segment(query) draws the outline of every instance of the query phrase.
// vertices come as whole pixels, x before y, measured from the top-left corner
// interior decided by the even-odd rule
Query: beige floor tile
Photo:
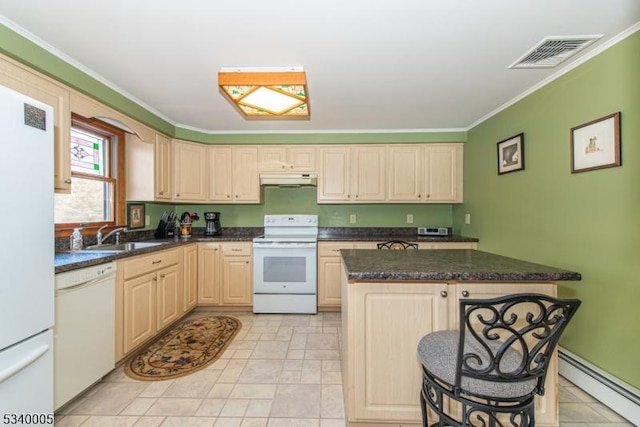
[[[218,427],[241,427],[242,419],[243,418],[218,418],[213,426]]]
[[[270,418],[267,427],[319,427],[319,419],[287,418]]]
[[[339,351],[337,350],[306,350],[305,355],[305,359],[321,359],[319,360],[331,359],[335,360],[340,358]]]
[[[245,417],[241,423],[241,427],[265,427],[267,426],[268,418],[255,418]]]
[[[277,385],[273,384],[237,384],[234,388],[230,396],[228,396],[232,399],[272,399],[275,395]]]
[[[129,427],[134,425],[137,421],[139,417],[133,416],[107,416],[95,415],[90,417],[81,425],[84,427]]]
[[[324,384],[338,384],[338,385],[342,384],[342,376],[341,372],[328,371],[324,371],[322,372],[322,376],[321,383]]]
[[[293,335],[293,327],[289,326],[280,326],[277,333],[274,338],[277,341],[289,341]]]
[[[325,333],[321,334],[314,334],[312,333],[307,335],[307,350],[337,350],[339,349],[338,345],[337,334],[329,334]]]
[[[58,417],[57,415],[54,422],[55,426],[64,427],[76,427],[81,425],[85,421],[89,418],[89,416],[83,415],[65,415]]]
[[[147,387],[147,383],[137,382],[124,382],[120,383],[106,383],[94,394],[72,410],[70,413],[76,414],[93,415],[117,415],[134,399]]]
[[[282,370],[283,360],[255,360],[251,359],[246,362],[246,365],[243,370],[237,381],[238,383],[259,384],[275,384]]]
[[[191,375],[185,376],[177,379],[162,393],[162,397],[166,398],[170,397],[185,398],[202,398],[207,397],[216,379],[210,379],[204,376],[197,376],[197,373],[196,373]]]
[[[304,349],[301,349],[297,350],[289,350],[287,354],[287,359],[304,359],[305,357],[305,351]]]
[[[218,398],[209,399],[204,399],[195,414],[197,416],[204,416],[215,417],[219,416],[223,408],[228,399]]]
[[[560,413],[560,421],[566,422],[571,421],[592,423],[590,422],[607,422],[606,418],[593,409],[592,404],[582,403],[565,403],[561,406],[563,410]]]
[[[140,397],[132,400],[130,404],[119,414],[122,415],[144,415],[151,406],[156,402],[157,398],[140,398]]]
[[[234,359],[229,361],[227,365],[220,375],[217,381],[219,383],[235,383],[238,379],[244,368],[248,360],[238,359]]]
[[[223,408],[220,414],[220,417],[244,417],[247,408],[249,404],[249,399],[228,399]]]
[[[346,423],[344,419],[321,419],[320,422],[320,427],[345,427]]]
[[[162,423],[162,427],[213,427],[216,421],[216,418],[204,417],[167,417],[165,421]]]
[[[288,349],[288,341],[258,341],[253,351],[252,355],[252,359],[285,359]]]
[[[300,385],[280,384],[278,387],[270,412],[270,417],[315,418],[319,418],[320,414],[320,385],[314,385],[298,384]]]
[[[302,369],[301,374],[300,382],[304,384],[321,384],[322,360],[304,360]]]
[[[291,339],[289,343],[289,350],[305,350],[306,348],[307,334],[305,333],[293,333]]]
[[[345,413],[344,408],[342,387],[339,385],[323,385],[321,388],[321,418],[329,418],[344,419]]]
[[[271,399],[251,399],[247,408],[245,416],[248,417],[268,417],[270,412],[273,400]]]
[[[230,383],[226,384],[215,384],[212,388],[208,396],[206,397],[213,398],[228,398],[232,391],[235,386],[235,383]]]
[[[165,417],[159,416],[143,416],[138,419],[138,420],[134,425],[134,427],[159,427],[165,419]]]
[[[147,415],[180,416],[193,416],[201,404],[203,399],[172,398],[171,398],[159,398],[151,407],[147,412]]]

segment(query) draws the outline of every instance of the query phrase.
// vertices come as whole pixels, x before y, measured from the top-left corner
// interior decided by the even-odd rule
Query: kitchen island
[[[458,301],[462,298],[490,298],[507,294],[530,292],[556,296],[557,290],[556,282],[581,280],[579,273],[527,262],[475,250],[455,250],[409,250],[405,251],[363,250],[342,250],[342,353],[343,385],[348,426],[396,426],[419,425],[421,421],[419,395],[422,374],[416,351],[417,344],[421,337],[433,331],[458,328]],[[545,395],[536,400],[536,423],[541,426],[559,426],[558,409],[557,361],[550,366],[547,378]]]

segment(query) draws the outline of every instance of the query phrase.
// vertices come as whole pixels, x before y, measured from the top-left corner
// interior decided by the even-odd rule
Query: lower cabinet
[[[339,310],[341,305],[341,259],[340,250],[347,249],[377,249],[377,242],[371,241],[334,241],[330,242],[318,242],[318,307],[328,311],[335,310]],[[473,242],[419,242],[419,249],[477,249],[477,243]]]
[[[197,305],[198,299],[198,248],[196,244],[193,244],[188,246],[184,247],[183,265],[184,276],[183,274],[183,303],[182,310],[183,314],[193,309]]]
[[[198,303],[204,305],[229,306],[251,306],[253,298],[252,243],[248,242],[221,242],[217,243],[198,243]]]
[[[419,398],[422,374],[417,357],[417,346],[421,337],[433,331],[458,328],[459,300],[465,298],[490,298],[513,293],[532,292],[556,296],[556,283],[422,282],[348,282],[343,271],[342,276],[342,350],[343,383],[346,406],[347,425],[351,427],[377,425],[411,425],[420,423],[421,417]],[[546,394],[536,400],[536,424],[543,426],[558,426],[558,414],[557,359],[550,366],[545,386]]]
[[[116,305],[116,360],[120,360],[126,355],[151,338],[158,332],[181,317],[184,313],[184,295],[183,248],[178,248],[125,259],[118,262]]]

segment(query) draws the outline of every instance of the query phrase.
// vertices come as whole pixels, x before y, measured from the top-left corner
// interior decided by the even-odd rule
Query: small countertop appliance
[[[206,222],[205,231],[204,236],[216,236],[222,234],[222,229],[220,219],[220,212],[204,212],[204,218]]]

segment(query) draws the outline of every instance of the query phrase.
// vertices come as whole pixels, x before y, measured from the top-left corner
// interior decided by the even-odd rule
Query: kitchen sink
[[[89,246],[83,249],[86,251],[107,252],[122,252],[129,251],[151,247],[158,246],[168,242],[126,242],[128,243],[114,244],[106,244]]]

